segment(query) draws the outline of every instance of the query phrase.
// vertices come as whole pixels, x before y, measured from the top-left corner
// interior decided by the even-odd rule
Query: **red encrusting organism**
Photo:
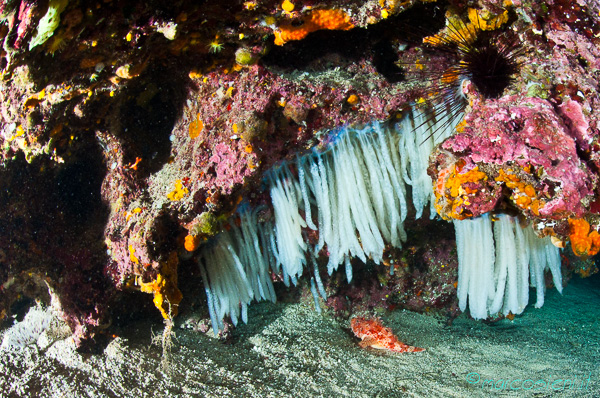
[[[417,352],[424,351],[425,349],[407,345],[398,340],[390,328],[383,326],[379,318],[367,319],[360,317],[356,317],[351,319],[351,328],[354,334],[362,340],[359,345],[364,348],[369,347],[386,350],[394,352]]]

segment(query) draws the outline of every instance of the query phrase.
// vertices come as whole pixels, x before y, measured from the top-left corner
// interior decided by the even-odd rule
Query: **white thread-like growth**
[[[302,274],[306,265],[307,250],[314,256],[326,247],[329,256],[328,269],[329,275],[343,263],[348,283],[352,278],[351,257],[357,257],[363,261],[372,260],[380,264],[386,243],[398,248],[407,239],[403,225],[408,213],[407,184],[412,186],[414,204],[419,217],[432,195],[431,183],[426,184],[429,154],[436,143],[429,135],[431,130],[443,132],[435,135],[441,140],[454,128],[452,124],[425,125],[426,116],[415,110],[393,128],[381,123],[373,123],[360,130],[341,129],[334,134],[338,139],[327,151],[299,157],[296,162],[297,178],[285,163],[272,171],[267,179],[274,213],[274,222],[258,222],[256,212],[240,212],[240,226],[232,226],[228,232],[224,232],[204,249],[200,257],[200,267],[205,286],[211,318],[215,332],[222,327],[223,316],[230,316],[234,325],[252,299],[276,300],[269,272],[281,273],[285,284],[295,283]],[[326,294],[315,263],[311,285],[314,296],[318,292],[325,300]],[[319,231],[319,239],[314,248],[309,248],[302,234],[303,227]]]
[[[530,272],[531,284],[536,287],[536,300],[535,307],[538,308],[542,307],[544,303],[544,297],[546,284],[544,274],[546,269],[550,270],[553,282],[559,292],[562,293],[562,279],[560,255],[558,250],[551,242],[550,238],[539,239],[532,230],[528,230],[526,234],[526,238],[530,247]]]
[[[550,269],[556,289],[562,293],[561,265],[559,251],[551,242],[549,238],[538,238],[530,226],[523,228],[516,218],[501,214],[497,216],[498,220],[492,223],[488,213],[474,219],[454,221],[459,264],[459,273],[457,290],[460,310],[465,311],[468,303],[471,316],[476,319],[484,319],[499,313],[505,314],[521,314],[529,302],[529,283],[536,288],[537,297],[536,308],[542,307],[544,301],[545,285],[544,271]]]
[[[261,251],[257,218],[256,217],[256,212],[245,211],[240,213],[240,226],[231,229],[231,233],[234,237],[234,251],[239,254],[239,260],[244,265],[244,269],[255,298],[275,302],[276,298],[269,272],[270,265],[267,251]]]
[[[295,284],[304,271],[308,256],[312,262],[311,289],[317,307],[319,294],[326,300],[326,293],[314,258],[325,248],[329,258],[327,268],[329,275],[343,263],[348,282],[352,279],[351,257],[381,263],[385,244],[400,248],[407,237],[403,226],[408,213],[407,185],[411,187],[413,204],[418,219],[428,204],[434,217],[432,184],[427,172],[429,156],[434,147],[452,133],[461,116],[440,112],[441,117],[429,124],[427,115],[414,110],[391,129],[388,124],[372,123],[361,130],[341,129],[331,135],[334,141],[327,150],[298,157],[293,167],[284,164],[269,173],[267,181],[273,207],[274,221],[258,222],[256,210],[240,212],[240,226],[232,226],[204,250],[200,258],[200,267],[206,290],[213,329],[221,328],[223,316],[230,316],[234,324],[241,315],[245,319],[246,307],[253,299],[275,300],[270,271],[282,275],[284,285]],[[544,270],[550,268],[557,288],[561,289],[560,260],[558,252],[548,241],[537,238],[530,228],[522,229],[514,219],[501,215],[493,226],[488,214],[473,220],[454,222],[459,262],[458,298],[461,311],[468,307],[474,318],[485,318],[498,312],[520,314],[529,300],[529,277],[537,290],[537,307],[544,303]],[[306,241],[302,231],[318,230],[318,241],[313,248]]]
[[[222,326],[222,319],[226,316],[230,316],[234,325],[242,315],[242,321],[247,322],[246,315],[246,307],[253,299],[277,301],[270,276],[269,268],[276,269],[276,263],[273,256],[270,252],[270,244],[273,229],[272,225],[265,227],[264,223],[259,223],[257,215],[260,209],[240,211],[240,226],[230,225],[230,230],[223,232],[201,252],[199,259],[200,270],[205,286],[209,311],[213,328],[215,335]]]
[[[438,119],[433,123],[429,123],[431,116],[422,112],[413,112],[413,117],[404,117],[400,123],[402,132],[399,136],[399,146],[401,155],[401,170],[405,183],[412,187],[412,201],[416,211],[416,219],[420,218],[425,207],[430,203],[430,215],[432,219],[437,214],[434,206],[431,177],[427,173],[429,162],[429,156],[435,147],[452,134],[456,125],[462,118],[462,112],[444,112],[436,109],[435,115]],[[441,107],[445,105],[437,105]]]
[[[302,274],[303,266],[306,264],[305,253],[307,246],[302,236],[302,228],[307,227],[305,220],[299,215],[299,206],[302,202],[298,199],[302,197],[299,183],[294,180],[289,170],[285,167],[281,167],[271,178],[271,186],[270,190],[272,202],[275,214],[275,227],[276,247],[275,256],[278,263],[285,269],[285,273],[294,281]]]

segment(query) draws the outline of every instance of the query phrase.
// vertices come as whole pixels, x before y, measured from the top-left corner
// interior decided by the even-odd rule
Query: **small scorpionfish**
[[[359,344],[362,348],[371,347],[377,349],[382,349],[394,352],[417,352],[424,351],[425,349],[407,345],[399,341],[397,337],[393,333],[390,328],[383,326],[380,319],[376,318],[372,319],[367,319],[360,317],[356,317],[351,320],[351,328],[354,334],[362,340]]]

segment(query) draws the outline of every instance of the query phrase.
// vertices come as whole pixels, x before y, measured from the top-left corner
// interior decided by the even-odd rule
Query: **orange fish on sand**
[[[362,348],[371,347],[377,349],[382,349],[394,352],[417,352],[424,351],[425,349],[407,345],[399,341],[397,337],[392,332],[390,328],[383,326],[380,319],[376,318],[372,319],[367,319],[360,317],[356,317],[351,320],[351,328],[354,334],[362,340],[359,344]]]

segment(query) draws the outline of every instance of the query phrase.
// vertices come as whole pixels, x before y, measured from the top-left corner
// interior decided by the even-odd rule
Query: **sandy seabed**
[[[463,314],[450,325],[437,317],[405,311],[395,311],[383,316],[383,320],[405,343],[426,348],[425,352],[398,354],[360,348],[346,323],[316,312],[308,305],[284,303],[262,303],[251,306],[249,324],[237,327],[230,342],[225,344],[204,334],[175,327],[176,337],[169,374],[161,370],[162,348],[151,344],[151,330],[158,326],[143,322],[128,327],[98,355],[83,355],[76,352],[71,338],[55,341],[43,349],[36,345],[0,351],[0,397],[354,397],[486,397],[490,396],[581,397],[599,397],[600,391],[600,276],[583,280],[576,278],[565,288],[562,296],[553,289],[547,291],[544,308],[529,307],[521,317],[489,324],[472,320]]]

